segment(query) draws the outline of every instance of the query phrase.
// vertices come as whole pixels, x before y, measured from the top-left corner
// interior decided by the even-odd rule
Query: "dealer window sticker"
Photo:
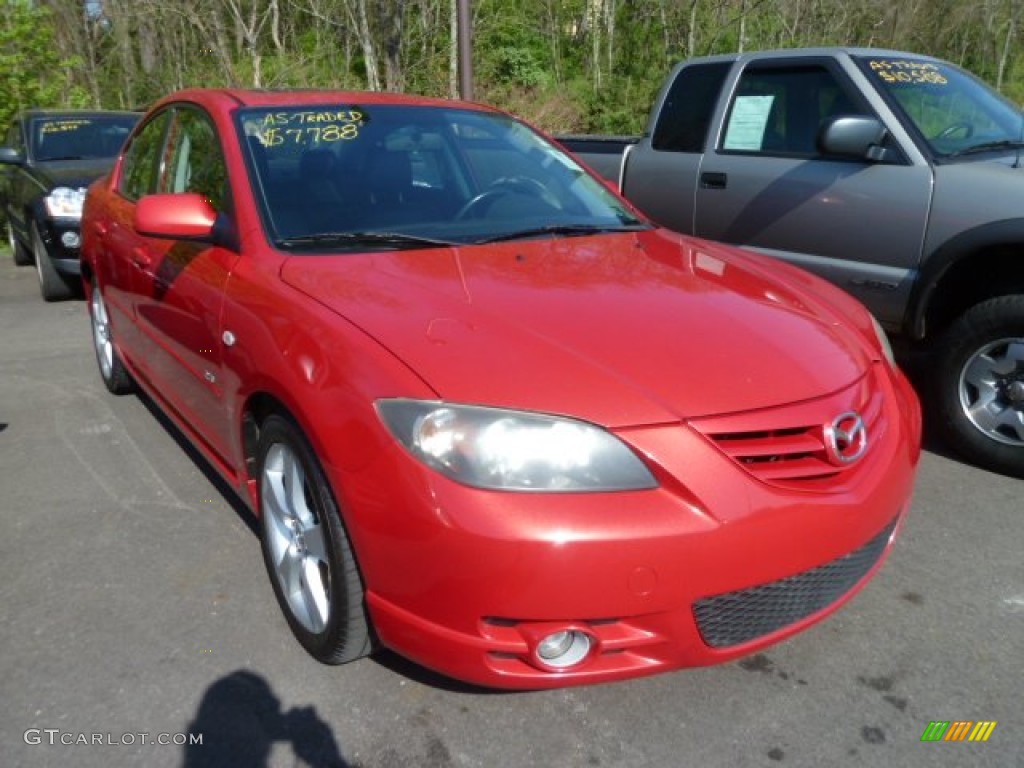
[[[357,139],[367,116],[359,109],[335,110],[309,110],[280,111],[267,113],[253,132],[263,146],[269,148],[291,145],[299,146],[311,144],[330,143]]]
[[[42,125],[41,132],[44,135],[77,131],[83,127],[92,124],[92,121],[87,119],[67,119],[47,122]]]
[[[735,99],[723,145],[725,150],[758,151],[762,149],[766,128],[775,97],[771,95],[743,95]]]
[[[948,80],[941,72],[938,66],[932,62],[898,59],[872,59],[868,63],[871,72],[884,82],[894,84],[904,83],[909,84],[923,84],[944,85],[948,84]]]

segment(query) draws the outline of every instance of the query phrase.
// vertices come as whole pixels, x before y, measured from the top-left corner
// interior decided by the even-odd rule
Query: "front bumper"
[[[77,276],[81,275],[80,252],[81,235],[80,230],[80,221],[76,219],[48,219],[41,222],[39,226],[39,235],[55,269],[64,276]]]
[[[347,521],[363,568],[370,614],[381,643],[430,668],[465,681],[501,688],[545,688],[617,680],[656,672],[727,661],[783,639],[827,616],[857,592],[883,563],[908,508],[919,454],[920,417],[916,398],[903,376],[880,367],[874,374],[882,395],[871,452],[839,480],[816,479],[803,491],[790,481],[775,482],[731,458],[701,431],[681,424],[619,431],[657,474],[662,486],[652,491],[563,495],[496,493],[461,487],[425,469],[395,444],[387,460],[337,482],[346,492]],[[558,632],[576,632],[589,638],[590,652],[577,664],[559,669],[538,655],[540,641]],[[800,407],[815,421],[842,408],[846,391]]]

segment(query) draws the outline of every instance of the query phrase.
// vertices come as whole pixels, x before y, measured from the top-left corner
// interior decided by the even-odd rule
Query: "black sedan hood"
[[[81,159],[46,161],[33,164],[33,175],[50,189],[63,186],[72,188],[87,187],[93,181],[109,171],[113,165],[115,158],[85,158]]]

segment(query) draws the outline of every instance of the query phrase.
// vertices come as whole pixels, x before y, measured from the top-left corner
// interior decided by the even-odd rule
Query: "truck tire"
[[[37,224],[33,221],[30,225],[33,248],[33,254],[37,270],[41,295],[44,300],[48,302],[69,299],[75,294],[75,289],[55,268],[39,233]]]
[[[7,235],[14,262],[18,266],[27,266],[33,263],[32,253],[18,240],[14,230],[13,224],[8,220],[6,224]]]
[[[1024,295],[1010,295],[987,300],[972,307],[951,324],[937,339],[930,396],[936,427],[949,447],[982,467],[1017,477],[1024,477]]]

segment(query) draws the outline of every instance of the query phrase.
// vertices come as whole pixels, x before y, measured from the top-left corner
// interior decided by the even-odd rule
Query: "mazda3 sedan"
[[[382,646],[456,679],[501,688],[541,688],[607,681],[735,659],[805,629],[837,608],[868,581],[889,552],[908,507],[920,452],[918,402],[868,311],[821,280],[770,259],[658,229],[546,137],[509,115],[477,105],[386,94],[190,90],[158,102],[135,129],[110,175],[91,186],[84,209],[82,265],[100,374],[114,394],[141,387],[250,506],[258,519],[269,580],[293,633],[309,653],[326,664],[352,661]]]

